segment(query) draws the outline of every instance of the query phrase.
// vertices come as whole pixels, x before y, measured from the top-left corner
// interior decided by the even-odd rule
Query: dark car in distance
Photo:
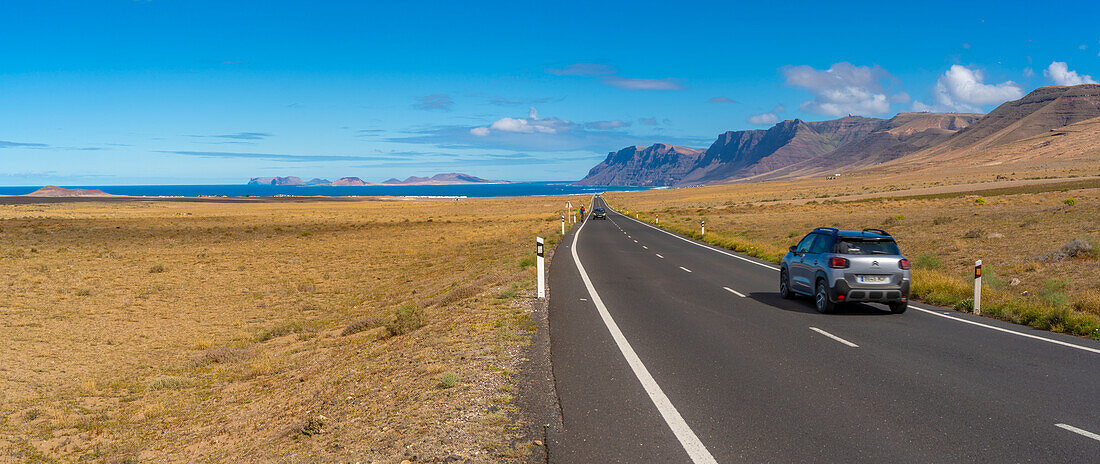
[[[607,219],[606,212],[603,208],[598,207],[593,209],[592,214],[592,218],[595,219]]]

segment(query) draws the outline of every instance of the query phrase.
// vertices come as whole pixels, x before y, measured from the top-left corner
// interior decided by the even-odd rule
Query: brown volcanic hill
[[[23,196],[38,197],[105,197],[116,196],[97,189],[65,188],[54,186],[46,186]]]
[[[963,154],[960,149],[969,151],[989,148],[1030,137],[1071,124],[1100,116],[1100,84],[1085,84],[1073,86],[1056,86],[1040,87],[1022,98],[1002,104],[980,120],[928,154],[950,153]]]
[[[688,148],[662,144],[657,144],[647,148],[631,147],[612,153],[601,163],[592,169],[578,185],[622,185],[655,186],[690,185],[750,177],[816,158],[833,151],[838,147],[859,139],[882,125],[885,120],[852,116],[829,121],[807,122],[795,119],[781,122],[766,130],[732,131],[724,133],[704,152]]]
[[[633,146],[609,153],[605,160],[591,169],[586,177],[575,185],[654,186],[666,186],[674,184],[693,168],[703,151],[680,146],[663,144],[655,144],[649,147]]]
[[[845,171],[866,167],[896,159],[943,142],[959,131],[979,120],[984,115],[969,113],[899,113],[871,133],[841,146],[831,153],[799,163],[793,164],[765,174],[762,178],[772,179],[777,178],[799,177]]]
[[[343,177],[332,182],[325,184],[317,184],[320,186],[364,186],[369,184],[357,177]]]

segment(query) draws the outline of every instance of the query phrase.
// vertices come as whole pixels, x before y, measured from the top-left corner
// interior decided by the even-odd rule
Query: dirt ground
[[[534,282],[534,236],[560,238],[559,210],[565,199],[536,198],[457,201],[43,201],[0,204],[0,412],[0,462],[402,462],[521,462],[534,445],[522,432],[514,402],[514,376],[534,327],[528,315]]]

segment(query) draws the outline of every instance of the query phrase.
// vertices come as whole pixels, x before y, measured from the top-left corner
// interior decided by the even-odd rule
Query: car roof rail
[[[818,227],[813,230],[813,232],[821,231],[830,233],[834,236],[839,234],[839,229],[831,227]]]
[[[883,236],[891,236],[889,233],[881,229],[873,228],[866,228],[861,231],[864,232],[871,232],[876,233]]]

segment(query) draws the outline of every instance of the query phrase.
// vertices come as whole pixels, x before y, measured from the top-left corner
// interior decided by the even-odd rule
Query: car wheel
[[[835,308],[835,304],[829,298],[828,289],[824,280],[819,280],[816,289],[814,297],[816,310],[820,313],[831,313]]]
[[[901,301],[897,302],[893,302],[889,303],[889,308],[891,313],[898,314],[904,313],[907,309],[908,305],[908,301]]]
[[[789,281],[788,270],[782,270],[780,275],[779,290],[780,296],[785,299],[789,299],[793,297],[793,294],[789,286]]]

